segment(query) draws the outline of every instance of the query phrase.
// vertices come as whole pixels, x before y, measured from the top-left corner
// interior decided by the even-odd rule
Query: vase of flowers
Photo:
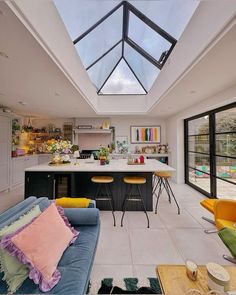
[[[50,162],[58,164],[59,163],[70,162],[69,159],[69,154],[71,153],[71,149],[72,145],[70,141],[66,140],[57,140],[53,139],[47,141],[47,151],[53,154],[52,161]],[[64,154],[63,156],[60,154]]]

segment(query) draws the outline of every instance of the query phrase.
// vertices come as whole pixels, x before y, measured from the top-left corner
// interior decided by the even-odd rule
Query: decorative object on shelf
[[[79,165],[79,163],[78,159],[80,158],[80,154],[79,150],[74,150],[73,157],[74,158],[76,159],[75,165]]]
[[[127,154],[129,151],[128,139],[127,136],[117,136],[116,139],[116,152],[120,154]]]
[[[102,124],[102,129],[109,129],[110,127],[110,122],[108,121],[104,121]]]
[[[190,280],[195,281],[197,280],[198,268],[196,263],[190,260],[186,260],[185,265],[186,267],[186,271],[187,275]]]
[[[72,123],[67,123],[63,125],[63,136],[65,140],[73,141],[72,140],[73,131],[72,133],[73,130]]]
[[[92,125],[78,125],[78,127],[76,128],[81,129],[92,129]]]
[[[130,130],[131,143],[138,143],[140,144],[149,143],[153,144],[162,142],[161,141],[161,127],[159,126],[132,126],[131,125]]]
[[[149,154],[153,154],[157,152],[157,146],[145,146],[143,147],[142,148],[142,153]]]
[[[168,153],[168,145],[167,144],[165,145],[158,145],[157,148],[157,152],[163,154]]]
[[[227,270],[222,266],[218,264],[214,263],[207,263],[206,265],[208,277],[208,287],[212,290],[216,290],[223,293],[228,291],[229,289],[230,276]]]
[[[109,149],[107,147],[103,146],[101,146],[99,150],[98,157],[100,161],[100,165],[110,164],[108,163],[110,162],[109,155]]]

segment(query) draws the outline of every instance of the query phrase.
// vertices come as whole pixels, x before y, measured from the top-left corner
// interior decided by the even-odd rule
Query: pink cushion
[[[78,234],[73,228],[71,228],[67,219],[63,213],[63,209],[58,209],[54,203],[53,203],[40,215],[32,221],[29,225],[25,226],[13,234],[8,235],[3,238],[0,244],[2,248],[8,250],[10,254],[16,256],[20,261],[28,266],[30,270],[29,277],[37,284],[42,291],[46,292],[52,289],[57,284],[60,279],[60,273],[57,267],[59,261],[63,253],[70,243],[74,241]]]

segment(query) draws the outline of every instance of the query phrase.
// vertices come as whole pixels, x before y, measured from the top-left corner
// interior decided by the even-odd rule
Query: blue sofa
[[[86,294],[88,287],[92,267],[98,241],[100,227],[99,210],[95,208],[69,208],[65,210],[65,214],[72,225],[75,229],[81,231],[75,243],[67,248],[60,261],[58,267],[61,273],[61,278],[58,284],[49,292],[46,294],[64,294],[77,295]],[[10,224],[20,217],[23,214],[29,211],[34,206],[38,204],[41,210],[45,209],[51,202],[46,198],[29,197],[15,206],[0,214],[0,228]],[[28,278],[19,289],[16,294],[43,294],[34,283]],[[0,294],[7,294],[7,288],[5,282],[1,280],[4,274],[0,273]]]

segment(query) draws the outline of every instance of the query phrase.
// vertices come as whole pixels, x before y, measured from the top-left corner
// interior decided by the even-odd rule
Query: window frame
[[[230,104],[208,111],[188,118],[184,119],[184,148],[185,156],[184,160],[185,172],[185,183],[192,187],[201,193],[205,195],[210,198],[217,198],[217,179],[227,182],[233,185],[236,185],[236,183],[228,180],[217,175],[217,163],[216,158],[218,157],[236,159],[236,157],[216,154],[216,135],[223,134],[236,134],[236,131],[220,132],[216,132],[216,114],[223,111],[236,107],[236,102]],[[203,117],[205,116],[209,116],[209,134],[202,134],[209,136],[209,154],[203,153],[201,154],[209,155],[210,159],[210,173],[205,172],[195,168],[189,166],[189,152],[194,153],[200,154],[202,153],[191,151],[189,149],[189,137],[194,136],[200,136],[201,134],[189,135],[188,125],[190,121]],[[210,175],[210,192],[208,192],[196,185],[189,181],[189,171],[190,169],[204,173]]]

